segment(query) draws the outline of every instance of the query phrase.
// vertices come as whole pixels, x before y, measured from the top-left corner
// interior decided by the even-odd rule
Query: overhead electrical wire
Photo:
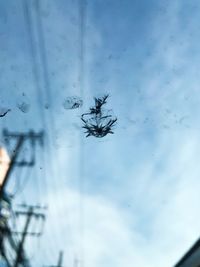
[[[52,90],[50,82],[49,73],[48,61],[46,55],[46,49],[44,33],[44,28],[41,17],[41,8],[40,4],[41,2],[37,0],[37,4],[38,16],[37,18],[39,35],[39,44],[41,48],[42,54],[42,59],[44,71],[45,89],[46,89],[48,98],[51,106],[52,100]],[[57,162],[58,167],[57,168],[57,176],[60,177],[61,177],[59,162]],[[56,121],[54,119],[54,113],[52,113],[52,110],[50,110],[51,120],[52,122]],[[50,124],[52,128],[51,128],[55,136],[55,124],[53,123],[51,124]],[[64,238],[63,237],[61,231],[60,232],[60,239]],[[81,83],[82,78],[80,76],[79,78]],[[81,71],[78,73],[80,74],[83,72]],[[71,214],[68,214],[68,221],[69,219],[69,215]],[[83,54],[83,51],[80,53]],[[70,229],[69,223],[68,226]],[[62,201],[61,199],[61,203],[62,205]],[[57,178],[56,181],[57,183]],[[80,222],[81,224],[81,219]]]
[[[80,223],[80,256],[79,254],[80,258],[79,264],[80,262],[80,267],[84,267],[85,255],[84,249],[85,241],[85,203],[84,199],[85,189],[85,172],[84,165],[85,167],[84,154],[84,150],[85,152],[84,145],[84,141],[82,137],[82,132],[80,131],[80,145],[79,166],[79,187],[80,201],[79,205]],[[87,4],[86,0],[79,0],[79,54],[79,87],[81,99],[85,100],[84,99],[85,74],[85,59],[86,53],[85,46],[86,39],[85,41],[86,35],[86,20]],[[83,113],[81,107],[81,113]]]
[[[47,125],[48,124],[48,120],[49,119],[45,118],[45,113],[43,109],[43,105],[44,99],[42,99],[43,93],[42,87],[41,84],[41,76],[39,70],[37,58],[36,39],[35,41],[33,27],[34,29],[33,22],[33,16],[32,18],[30,6],[31,2],[27,1],[28,0],[23,0],[23,7],[25,20],[25,24],[27,27],[27,33],[30,46],[31,57],[32,63],[32,70],[38,98],[39,108],[41,116],[42,124],[45,129],[47,129],[46,133],[47,132],[49,133]],[[45,188],[42,190],[46,189],[48,192],[48,181],[45,173],[42,178],[44,182]],[[47,158],[46,160],[46,155],[47,154],[43,153],[43,157],[44,171],[47,168],[48,164],[46,164]],[[55,238],[56,237],[52,238],[51,242],[55,244]],[[36,35],[38,30],[36,26]],[[51,168],[51,164],[49,164],[50,169]],[[53,224],[52,230],[55,226]]]
[[[30,48],[30,52],[32,64],[31,63],[33,76],[34,79],[35,87],[37,91],[37,96],[39,107],[41,112],[40,113],[43,126],[44,128],[46,124],[46,122],[43,110],[42,108],[43,104],[43,91],[41,85],[40,78],[39,65],[37,59],[37,53],[35,43],[36,45],[36,41],[34,37],[33,25],[32,20],[30,8],[30,4],[31,2],[27,0],[22,0],[23,9],[25,21],[25,25],[27,28],[27,35],[29,43]]]
[[[30,4],[28,0],[23,0],[23,5],[25,18],[28,31],[27,32],[29,40],[32,60],[33,64],[32,69],[37,90],[38,100],[41,116],[42,123],[47,129],[50,134],[48,144],[49,153],[51,158],[52,167],[50,163],[49,169],[51,169],[52,177],[57,188],[59,188],[59,176],[62,176],[59,173],[59,167],[56,167],[53,158],[52,146],[55,135],[56,128],[54,115],[52,109],[53,105],[53,101],[52,92],[49,75],[49,69],[47,59],[43,25],[41,15],[41,1],[36,0],[36,34],[38,39],[39,53],[42,65],[42,70],[43,75],[41,75],[37,65],[38,62],[37,59],[36,43],[34,38],[33,25],[33,18],[31,17]],[[79,0],[79,16],[80,20],[79,29],[79,38],[80,49],[78,53],[80,61],[79,67],[79,85],[81,97],[83,98],[84,82],[84,57],[85,51],[84,47],[85,29],[86,5],[86,0]],[[84,157],[83,153],[84,149],[84,144],[80,135],[80,173],[79,182],[80,195],[83,196],[84,192]],[[84,217],[84,203],[80,197],[80,218],[81,238],[84,239],[84,223],[83,225]],[[51,117],[45,117],[45,113],[43,109],[44,93],[41,86],[41,79],[44,83],[45,95],[47,98],[50,105],[50,109],[48,111]],[[47,160],[45,157],[43,164],[45,164],[44,169],[47,167]],[[83,248],[80,248],[82,256],[80,257],[84,258]],[[47,176],[45,180],[46,187],[48,183]],[[62,232],[60,237],[62,239]],[[56,177],[56,171],[57,175],[58,179]]]
[[[32,71],[33,77],[33,81],[35,85],[37,100],[38,98],[38,107],[40,112],[39,116],[43,127],[46,128],[47,121],[43,108],[44,97],[41,82],[41,77],[39,67],[39,62],[37,54],[36,41],[36,36],[34,33],[34,29],[32,12],[30,7],[31,1],[26,0],[22,0],[22,6],[24,15],[25,23],[24,23],[26,28],[27,38],[30,50],[31,62]],[[45,186],[44,186],[43,190],[47,189],[47,186],[46,177],[43,177],[42,179]],[[45,153],[43,152],[44,153],[41,152],[44,156],[45,157]],[[39,187],[38,184],[37,187]],[[36,159],[37,161],[37,156]]]
[[[39,47],[40,49],[39,50],[41,53],[41,60],[43,67],[44,81],[45,85],[44,87],[46,91],[46,94],[48,98],[48,102],[50,103],[50,108],[52,105],[51,87],[50,84],[49,73],[46,55],[46,51],[45,44],[44,34],[42,22],[40,12],[40,2],[38,1],[36,1],[37,11],[36,13],[37,17],[36,21],[37,23],[38,39]],[[54,137],[55,135],[55,130],[54,119],[51,108],[50,110],[51,120],[49,124],[51,129],[50,132],[54,133]],[[57,169],[58,171],[56,171],[58,175],[58,177],[61,177],[61,175],[59,175],[59,170],[60,170],[59,166],[58,168],[54,165],[52,168],[54,172],[53,177],[57,184],[58,179],[54,176],[56,168]],[[60,235],[60,239],[62,239],[62,234],[59,228]],[[51,155],[53,155],[52,151],[50,151]],[[54,164],[54,160],[52,163]]]
[[[55,200],[60,202],[59,206],[61,207],[62,205],[62,201],[59,201],[59,194],[58,192],[57,194],[58,197],[56,197],[56,191],[58,191],[62,188],[59,185],[59,179],[61,179],[61,175],[59,163],[55,155],[55,152],[52,151],[52,145],[55,144],[54,141],[56,135],[55,116],[54,118],[53,107],[53,102],[52,89],[50,80],[49,75],[49,66],[46,54],[47,53],[47,49],[46,44],[44,33],[44,27],[41,15],[41,2],[40,0],[36,0],[36,19],[38,38],[38,43],[41,59],[43,74],[44,89],[46,93],[46,96],[48,100],[47,102],[49,103],[50,107],[48,110],[49,114],[49,125],[48,123],[49,132],[48,130],[49,136],[49,149],[51,160],[51,173],[53,180],[50,181],[54,183],[55,195]],[[64,239],[63,238],[62,232],[60,231],[59,226],[57,232],[60,240]]]

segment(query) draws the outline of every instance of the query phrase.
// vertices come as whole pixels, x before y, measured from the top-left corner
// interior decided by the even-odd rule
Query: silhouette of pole
[[[30,225],[31,218],[34,214],[33,211],[33,207],[30,207],[28,212],[27,213],[27,218],[25,226],[22,234],[22,238],[20,242],[17,250],[17,254],[16,259],[14,265],[14,267],[18,267],[19,265],[23,260],[23,248],[26,237],[28,233],[29,223]]]
[[[23,232],[21,232],[22,236],[21,240],[16,250],[16,258],[13,267],[17,267],[22,263],[24,263],[27,259],[25,258],[24,251],[24,245],[27,235],[33,235],[38,236],[42,233],[29,233],[28,230],[31,220],[32,217],[34,217],[37,219],[42,218],[43,220],[45,219],[45,215],[43,213],[35,212],[33,211],[36,209],[43,209],[43,207],[37,206],[32,206],[20,205],[25,208],[28,207],[28,211],[19,211],[15,213],[27,216],[26,221]]]
[[[58,261],[57,265],[53,265],[45,266],[43,267],[63,267],[62,263],[63,265],[63,251],[60,251],[58,259]]]
[[[24,136],[22,135],[23,136],[19,136],[19,139],[13,154],[10,165],[7,172],[2,184],[0,188],[0,199],[2,199],[5,188],[11,173],[13,169],[13,167],[18,156],[21,148],[24,141]]]

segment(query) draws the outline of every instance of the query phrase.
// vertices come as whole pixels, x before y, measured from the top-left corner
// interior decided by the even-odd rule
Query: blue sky
[[[24,172],[24,177],[18,176],[19,170],[13,176],[10,185],[18,179],[25,180],[28,175],[26,187],[16,195],[15,204],[24,201],[29,204],[39,203],[48,204],[47,219],[43,236],[40,241],[27,240],[27,248],[34,265],[41,266],[45,260],[46,264],[55,264],[60,249],[64,250],[64,266],[75,266],[74,261],[78,259],[78,267],[115,267],[125,266],[152,267],[172,267],[199,236],[199,173],[199,115],[200,111],[199,74],[199,36],[200,26],[199,21],[200,3],[194,0],[190,1],[172,0],[167,1],[93,0],[84,5],[83,31],[81,36],[80,16],[80,1],[40,1],[40,9],[35,1],[0,1],[0,58],[2,62],[0,76],[0,109],[11,108],[11,112],[0,120],[1,128],[6,127],[12,130],[26,131],[31,128],[37,131],[45,129],[47,138],[43,152],[38,148],[37,155],[37,163],[32,172]],[[112,108],[119,121],[114,134],[103,139],[85,138],[81,126],[80,115],[93,104],[93,97],[102,95],[109,92],[108,108]],[[73,110],[64,110],[63,103],[66,98],[74,95],[81,96],[85,103],[81,109]],[[47,71],[45,77],[42,62],[43,50],[45,51]],[[19,107],[22,103],[26,103],[26,112],[22,112]],[[81,38],[84,52],[81,63]],[[45,39],[41,47],[41,35]]]

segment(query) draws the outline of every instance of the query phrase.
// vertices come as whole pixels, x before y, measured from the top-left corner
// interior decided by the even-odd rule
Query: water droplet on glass
[[[73,109],[80,108],[83,104],[83,102],[81,98],[76,96],[70,96],[72,97],[68,97],[64,100],[63,105],[64,109]]]
[[[25,102],[21,102],[17,104],[18,109],[22,111],[24,113],[28,113],[30,109],[30,104],[29,104]]]

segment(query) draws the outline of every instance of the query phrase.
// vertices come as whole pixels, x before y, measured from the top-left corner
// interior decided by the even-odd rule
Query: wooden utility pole
[[[3,137],[7,146],[9,146],[10,142],[14,139],[16,143],[12,153],[11,158],[8,163],[8,167],[7,169],[1,178],[2,182],[0,186],[0,252],[3,257],[9,266],[4,245],[5,238],[7,238],[12,246],[14,243],[12,237],[12,233],[8,226],[9,215],[8,214],[10,210],[11,206],[11,201],[10,197],[6,193],[6,187],[11,176],[13,170],[16,165],[21,167],[26,166],[32,167],[35,162],[35,146],[38,140],[42,146],[43,142],[43,132],[36,133],[32,131],[25,133],[14,132],[10,132],[4,128],[3,133]],[[31,149],[29,154],[31,155],[29,160],[21,160],[20,157],[22,149],[27,141],[28,141]],[[22,246],[24,241],[22,239]],[[29,223],[27,222],[27,228]],[[21,247],[19,246],[18,250]],[[25,234],[24,240],[26,236]]]
[[[63,267],[63,251],[60,251],[58,259],[58,261],[57,265],[43,266],[46,267]]]
[[[33,215],[33,209],[31,206],[29,210],[27,213],[27,218],[26,223],[24,229],[22,233],[22,237],[17,250],[17,255],[14,265],[14,267],[17,267],[22,261],[23,263],[23,255],[22,257],[24,243],[25,241],[25,239],[28,233],[27,230],[28,232],[29,223],[30,225],[31,218]]]
[[[5,188],[7,184],[14,166],[14,165],[25,166],[33,166],[34,164],[34,156],[32,156],[32,160],[29,162],[24,161],[20,162],[17,162],[18,157],[20,153],[25,141],[28,140],[30,141],[33,148],[35,147],[35,144],[36,140],[39,140],[42,145],[43,137],[43,132],[41,132],[37,134],[32,131],[31,131],[27,133],[11,133],[4,129],[3,134],[4,137],[7,141],[8,143],[11,138],[13,139],[17,139],[17,143],[12,155],[10,164],[2,184],[0,188],[0,201],[3,197],[4,192],[5,194]]]
[[[62,267],[63,257],[63,251],[60,251],[59,256],[57,267]]]
[[[24,141],[24,136],[22,135],[21,137],[20,135],[15,149],[14,148],[14,152],[12,156],[11,162],[5,177],[2,184],[0,188],[0,199],[2,199],[5,188],[8,182],[8,180],[12,171],[17,158],[20,152],[20,150]]]
[[[35,235],[37,236],[41,234],[39,233],[29,233],[28,231],[32,217],[35,217],[36,219],[41,218],[44,220],[45,219],[45,215],[42,213],[35,212],[35,209],[39,209],[42,207],[34,206],[28,206],[28,211],[19,211],[15,213],[18,215],[24,215],[28,218],[26,218],[26,222],[24,226],[24,230],[21,232],[22,236],[22,237],[19,243],[16,253],[17,253],[15,261],[13,267],[17,267],[26,260],[24,256],[24,246],[27,235],[32,234],[30,235]]]

